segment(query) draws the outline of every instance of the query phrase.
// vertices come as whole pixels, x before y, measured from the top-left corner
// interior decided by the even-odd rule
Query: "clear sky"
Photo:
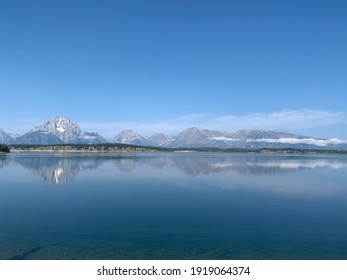
[[[187,127],[194,126],[223,130],[233,130],[241,128],[258,128],[292,132],[318,137],[347,139],[347,1],[293,0],[284,1],[234,0],[126,0],[50,0],[34,1],[0,0],[0,127],[7,132],[23,133],[57,115],[66,116],[78,122],[85,131],[96,131],[107,137],[115,136],[121,129],[133,129],[145,135],[161,131],[174,134]]]

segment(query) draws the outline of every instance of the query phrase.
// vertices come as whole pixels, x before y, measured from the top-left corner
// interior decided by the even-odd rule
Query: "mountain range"
[[[335,139],[330,139],[316,138],[289,133],[252,129],[244,129],[236,131],[219,131],[204,129],[196,127],[186,129],[177,135],[172,136],[161,133],[157,133],[148,137],[143,136],[131,130],[124,130],[117,134],[112,140],[108,140],[100,135],[96,132],[83,132],[77,123],[65,117],[59,116],[39,126],[35,127],[30,131],[22,135],[8,134],[0,129],[0,143],[11,144],[29,144],[46,145],[69,144],[86,144],[119,143],[146,146],[151,146],[173,148],[220,148],[224,149],[229,148],[255,149],[268,148],[282,148],[315,149],[313,148],[347,150],[347,141]]]

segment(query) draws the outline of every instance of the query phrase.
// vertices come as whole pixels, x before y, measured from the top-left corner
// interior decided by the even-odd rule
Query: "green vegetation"
[[[10,152],[10,148],[6,145],[4,144],[0,144],[0,152],[6,152],[6,153]]]
[[[113,144],[107,143],[105,144],[73,144],[51,145],[23,145],[25,144],[17,145],[12,145],[11,148],[12,151],[30,151],[65,152],[146,152],[167,151],[171,151],[171,149],[167,149],[159,147],[149,147],[133,145],[123,144],[117,144],[119,143]]]
[[[115,144],[108,143],[106,144],[97,144],[93,145],[87,144],[74,144],[52,145],[12,145],[10,150],[20,152],[20,151],[47,152],[190,152],[209,152],[232,153],[246,153],[281,154],[347,154],[347,150],[335,150],[313,149],[295,149],[291,148],[279,149],[273,149],[269,148],[261,149],[230,149],[208,148],[171,148],[157,147],[141,146],[117,143]],[[7,145],[1,145],[5,151],[9,151]]]

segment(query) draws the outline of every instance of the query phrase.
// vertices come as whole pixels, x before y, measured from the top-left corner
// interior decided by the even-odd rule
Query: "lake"
[[[206,153],[13,153],[0,156],[0,259],[195,259],[347,259],[347,157],[342,155],[281,155]]]

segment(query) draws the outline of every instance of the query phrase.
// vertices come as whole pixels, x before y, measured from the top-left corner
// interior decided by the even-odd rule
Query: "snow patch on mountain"
[[[65,128],[63,128],[61,122],[62,122],[62,118],[60,118],[59,117],[58,122],[56,125],[56,130],[59,132],[64,133],[65,132]]]
[[[64,143],[88,144],[95,144],[108,142],[97,133],[93,132],[94,133],[83,132],[80,128],[77,123],[65,117],[59,116],[49,121],[42,125],[34,128],[31,132],[36,132],[40,131],[42,133],[51,133],[55,135]]]

